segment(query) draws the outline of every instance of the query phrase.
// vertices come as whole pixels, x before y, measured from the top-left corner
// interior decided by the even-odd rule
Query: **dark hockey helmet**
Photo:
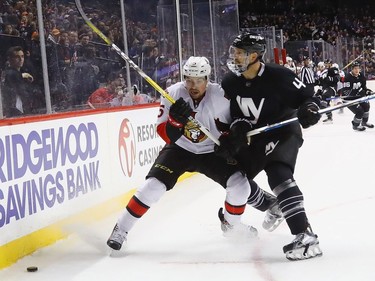
[[[266,41],[263,37],[258,34],[246,32],[237,36],[232,43],[229,49],[229,57],[227,61],[227,65],[230,70],[234,73],[239,76],[248,69],[249,66],[253,64],[262,59],[266,51]],[[257,59],[250,63],[250,54],[257,53],[258,57]],[[245,51],[244,53],[239,54],[238,49]],[[240,60],[239,57],[243,57]],[[238,62],[241,61],[241,63]]]
[[[356,67],[360,67],[361,66],[360,62],[356,61],[355,60],[352,64],[352,68]]]
[[[324,62],[324,63],[327,67],[327,64],[329,68],[331,66],[333,62],[332,59],[326,59]]]
[[[234,40],[232,44],[232,46],[245,50],[249,53],[256,52],[257,52],[259,56],[263,56],[266,50],[266,40],[261,35],[254,33],[249,32],[245,32],[237,36]]]
[[[303,62],[305,60],[309,60],[310,59],[309,56],[305,55],[302,57]]]

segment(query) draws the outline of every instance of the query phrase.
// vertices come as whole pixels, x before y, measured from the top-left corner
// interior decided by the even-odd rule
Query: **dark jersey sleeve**
[[[368,92],[367,91],[366,77],[361,73],[360,72],[361,82],[362,88],[364,93]]]

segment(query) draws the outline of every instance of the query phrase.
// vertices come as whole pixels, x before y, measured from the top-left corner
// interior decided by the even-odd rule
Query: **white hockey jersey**
[[[230,103],[228,99],[224,97],[224,92],[220,85],[215,83],[208,83],[205,95],[198,105],[195,107],[194,103],[187,90],[185,87],[184,82],[179,82],[169,87],[166,90],[173,99],[178,100],[181,96],[190,105],[193,110],[193,117],[201,123],[205,128],[209,130],[211,134],[217,138],[220,136],[220,132],[215,125],[217,121],[227,124],[231,124],[230,109]],[[209,153],[214,151],[214,142],[210,139],[191,122],[189,121],[184,129],[184,133],[175,143],[182,148],[193,153],[198,154]],[[160,111],[157,121],[157,126],[168,121],[169,110],[171,105],[167,99],[161,98]]]

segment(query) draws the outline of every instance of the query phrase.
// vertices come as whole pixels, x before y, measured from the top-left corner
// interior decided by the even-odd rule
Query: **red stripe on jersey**
[[[172,143],[171,142],[166,132],[166,128],[167,122],[166,122],[159,124],[157,127],[157,132],[162,139],[168,144]]]
[[[241,215],[243,214],[245,210],[246,204],[238,206],[236,206],[232,205],[227,202],[225,202],[225,208],[228,213],[232,215]]]
[[[126,208],[133,217],[139,218],[145,214],[149,208],[150,207],[144,204],[135,196],[133,196],[130,200]]]

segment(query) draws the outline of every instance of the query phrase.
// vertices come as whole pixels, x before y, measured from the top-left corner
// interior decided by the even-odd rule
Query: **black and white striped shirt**
[[[301,80],[306,86],[311,85],[315,85],[315,76],[313,71],[312,68],[304,66],[301,70],[300,77]]]

